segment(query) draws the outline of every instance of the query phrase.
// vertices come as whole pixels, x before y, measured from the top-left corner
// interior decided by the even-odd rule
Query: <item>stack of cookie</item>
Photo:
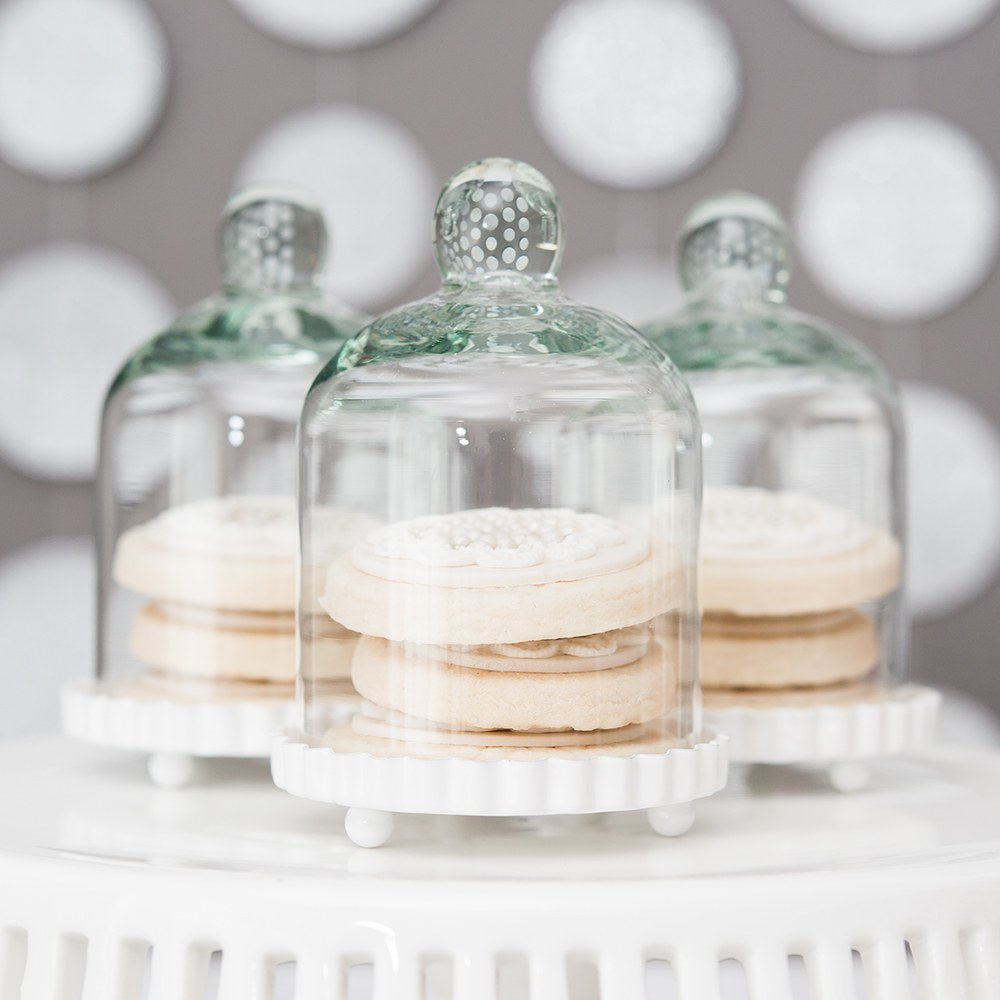
[[[176,683],[164,689],[164,682],[193,681],[256,683],[259,690],[288,695],[295,676],[295,637],[297,518],[295,498],[275,496],[235,496],[206,499],[175,507],[121,534],[115,551],[113,574],[116,584],[149,598],[134,616],[128,646],[137,659],[154,671],[147,680],[159,690],[182,692]],[[323,615],[314,616],[311,632],[325,679],[346,678],[356,638]],[[219,690],[234,692],[229,684]]]
[[[887,531],[865,524],[835,506],[804,495],[751,488],[705,489],[702,523],[701,601],[702,605],[701,678],[709,707],[723,703],[714,692],[734,691],[767,693],[768,698],[781,691],[832,691],[833,687],[859,682],[873,674],[882,658],[877,627],[879,604],[895,592],[900,582],[900,545]]]
[[[652,724],[673,709],[677,683],[672,644],[665,641],[667,612],[676,609],[676,565],[663,545],[651,544],[647,535],[603,516],[562,509],[513,509],[503,507],[421,517],[377,529],[331,566],[320,603],[338,625],[361,634],[351,669],[354,684],[364,701],[352,724],[356,734],[419,752],[419,747],[546,748],[611,745],[646,737]]]

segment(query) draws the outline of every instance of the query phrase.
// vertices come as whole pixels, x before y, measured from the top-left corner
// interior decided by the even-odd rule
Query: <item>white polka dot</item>
[[[996,10],[997,0],[789,0],[807,19],[840,40],[863,50],[884,51],[914,51],[942,45],[971,31]]]
[[[946,313],[980,284],[993,266],[1000,221],[996,180],[991,162],[976,142],[948,121],[924,113],[901,111],[868,115],[848,123],[827,136],[812,153],[799,176],[796,198],[796,219],[801,255],[816,279],[834,299],[857,312],[887,321],[911,321]]]
[[[561,282],[563,290],[572,297],[617,315],[638,326],[671,316],[684,305],[684,297],[676,275],[675,265],[671,259],[653,254],[605,255],[589,259],[577,265],[564,267]]]
[[[66,681],[87,679],[94,671],[95,625],[95,578],[93,542],[82,536],[58,536],[24,545],[0,558],[0,632],[3,636],[4,654],[0,667],[0,679],[5,695],[0,704],[0,736],[5,737],[58,729],[58,688]]]
[[[145,140],[159,117],[167,91],[168,57],[161,28],[146,4],[135,0],[10,0],[0,7],[0,154],[16,167],[57,179],[75,179],[105,172],[129,157]]]
[[[260,29],[286,42],[316,49],[346,49],[372,44],[397,34],[436,5],[440,0],[231,0],[234,6]]]
[[[902,386],[903,411],[907,436],[907,479],[909,539],[907,587],[911,608],[917,618],[941,615],[972,601],[990,585],[1000,567],[1000,436],[989,418],[963,398],[938,387],[916,383]]]
[[[3,317],[4,335],[0,339],[0,457],[30,474],[53,479],[86,479],[94,474],[100,410],[104,394],[126,356],[168,322],[174,309],[164,288],[136,262],[110,249],[82,244],[49,244],[0,265],[0,313]]]
[[[539,127],[556,153],[579,173],[595,181],[622,188],[645,188],[669,183],[691,172],[719,147],[727,135],[740,98],[739,61],[731,36],[721,19],[697,0],[572,0],[560,9],[547,27],[534,57],[532,77],[532,103]]]
[[[432,249],[428,234],[437,191],[434,172],[423,151],[409,133],[395,121],[379,113],[347,105],[332,105],[293,114],[272,125],[255,143],[238,170],[238,182],[279,181],[294,183],[317,198],[324,210],[331,233],[331,248],[326,268],[330,285],[339,298],[362,308],[377,305],[406,288],[432,261]]]

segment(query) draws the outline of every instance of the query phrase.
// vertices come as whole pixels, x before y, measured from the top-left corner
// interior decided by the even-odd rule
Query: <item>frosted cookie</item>
[[[885,596],[898,587],[900,580],[900,545],[888,532],[864,524],[837,507],[803,495],[746,488],[717,488],[705,490],[701,534],[701,601],[704,612],[729,612],[743,616],[796,615],[846,608]]]
[[[123,533],[117,543],[112,572],[114,580],[123,587],[159,599],[206,607],[269,612],[295,610],[298,542],[297,509],[294,497],[248,495],[210,498],[170,508],[154,518]],[[325,552],[322,578],[337,549],[349,547],[360,532],[372,526],[370,520],[322,511],[312,548]]]
[[[664,648],[655,640],[644,657],[626,666],[603,670],[559,673],[480,670],[451,664],[417,652],[417,647],[366,636],[357,644],[352,667],[354,687],[363,698],[382,708],[449,727],[530,731],[614,729],[659,718],[668,710],[667,692],[675,686],[664,676],[674,671],[666,666]]]
[[[243,613],[220,611],[170,603],[148,603],[138,611],[129,638],[130,649],[141,662],[173,674],[206,678],[292,683],[295,677],[295,621],[292,613]],[[348,678],[350,674],[350,663],[357,637],[324,616],[314,619],[315,628],[311,629],[311,665],[320,679]]]
[[[661,544],[651,546],[645,534],[605,517],[566,510],[490,508],[414,519],[371,532],[365,541],[332,564],[320,603],[336,621],[355,632],[400,641],[441,645],[482,645],[581,636],[626,627],[650,620],[677,606],[678,565],[670,550]]]
[[[870,618],[853,609],[816,615],[749,619],[726,615],[707,615],[702,619],[701,636],[700,679],[704,688],[805,688],[856,680],[870,673],[879,661],[879,645],[874,624]]]

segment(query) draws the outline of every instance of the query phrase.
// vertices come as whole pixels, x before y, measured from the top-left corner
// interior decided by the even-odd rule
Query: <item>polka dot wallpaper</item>
[[[93,513],[90,484],[100,394],[121,359],[170,314],[216,288],[215,224],[229,191],[246,180],[293,181],[311,190],[328,215],[332,238],[326,279],[339,295],[366,311],[383,308],[435,287],[429,220],[438,187],[457,166],[484,155],[512,155],[532,161],[558,185],[569,221],[563,272],[568,290],[640,323],[675,308],[681,298],[670,260],[674,232],[694,199],[723,187],[743,187],[773,200],[790,218],[799,248],[791,301],[840,325],[873,346],[904,385],[911,465],[913,556],[908,572],[918,614],[913,649],[916,676],[964,689],[1000,708],[1000,584],[1000,406],[996,246],[1000,224],[1000,135],[993,96],[1000,91],[1000,23],[995,0],[549,0],[501,4],[488,0],[203,0],[93,0],[94,17],[79,25],[70,0],[0,0],[0,591],[8,597],[19,650],[24,636],[50,630],[51,599],[88,578],[80,563]],[[88,670],[90,618],[79,614],[63,623],[58,650],[31,668],[46,678],[38,715],[53,720],[54,689],[74,654]],[[517,256],[517,233],[496,251]]]

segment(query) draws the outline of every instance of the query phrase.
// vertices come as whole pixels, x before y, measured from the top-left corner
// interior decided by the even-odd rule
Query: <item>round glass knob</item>
[[[435,214],[435,245],[438,264],[446,283],[465,284],[470,282],[515,280],[554,281],[562,253],[562,219],[557,197],[551,184],[539,171],[524,163],[510,159],[494,158],[467,165],[453,176],[439,197]]]
[[[219,228],[220,258],[224,285],[228,288],[249,291],[282,292],[311,286],[324,262],[327,246],[327,232],[321,210],[305,196],[289,188],[266,186],[253,186],[236,193],[227,204]]]
[[[725,304],[752,299],[780,302],[785,300],[790,273],[790,250],[785,223],[775,208],[762,198],[740,192],[727,192],[704,199],[696,205],[684,223],[678,241],[678,262],[680,281],[691,299]]]

